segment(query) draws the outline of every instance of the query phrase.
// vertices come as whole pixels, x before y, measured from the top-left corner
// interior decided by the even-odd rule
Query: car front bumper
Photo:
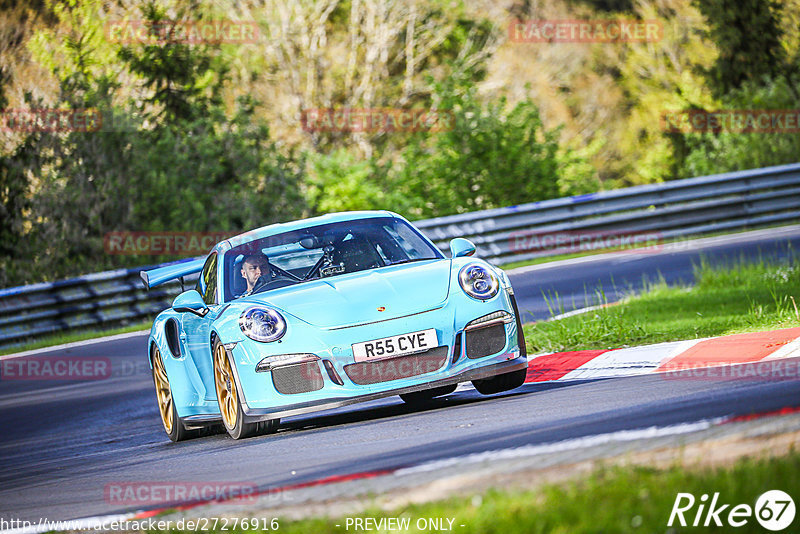
[[[288,405],[263,408],[252,408],[243,403],[246,422],[253,422],[293,416],[314,412],[337,408],[353,404],[375,400],[391,396],[405,394],[432,388],[460,383],[494,376],[527,368],[527,358],[519,357],[514,360],[509,360],[468,370],[452,376],[432,381],[427,381],[414,385],[376,392],[372,392],[356,396],[323,398],[310,401],[293,403]]]
[[[465,297],[449,301],[439,308],[411,316],[387,320],[380,323],[326,331],[311,327],[297,329],[280,344],[269,344],[270,351],[279,350],[284,353],[309,353],[320,359],[306,369],[313,370],[317,389],[288,394],[281,392],[272,371],[256,372],[256,364],[267,355],[264,344],[248,341],[237,343],[230,351],[241,403],[248,422],[272,419],[330,409],[361,402],[489,377],[526,368],[528,360],[518,344],[524,342],[519,332],[518,311],[514,305],[510,291],[502,291],[494,298],[483,303]],[[425,363],[428,367],[411,375],[400,373],[395,377],[372,377],[362,368],[362,375],[354,375],[357,366],[351,349],[352,343],[423,330],[427,328],[436,328],[440,352],[445,350],[442,361],[432,365],[429,360]],[[515,320],[502,324],[502,341],[494,346],[486,356],[467,356],[465,328],[476,319],[499,311],[509,313]],[[382,360],[390,370],[395,361],[402,368],[402,357]]]

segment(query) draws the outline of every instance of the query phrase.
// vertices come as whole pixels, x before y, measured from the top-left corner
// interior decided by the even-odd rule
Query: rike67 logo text
[[[709,494],[703,494],[698,501],[692,493],[678,493],[672,508],[667,525],[671,527],[674,524],[682,526],[704,527],[715,526],[719,527],[728,526],[736,528],[744,526],[754,518],[764,528],[771,531],[781,531],[787,528],[793,523],[796,512],[794,500],[786,493],[779,490],[770,490],[759,496],[753,508],[748,504],[738,504],[734,506],[730,504],[723,503],[719,493],[715,491],[709,503]]]

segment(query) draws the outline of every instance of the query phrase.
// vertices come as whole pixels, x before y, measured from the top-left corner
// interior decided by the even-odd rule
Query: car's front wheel
[[[436,397],[447,395],[455,391],[457,387],[457,384],[453,384],[424,390],[400,395],[401,399],[406,403],[412,405],[425,403]]]
[[[152,356],[152,370],[158,406],[163,426],[169,438],[174,442],[185,440],[195,436],[197,432],[186,430],[179,418],[175,406],[168,377],[159,348],[154,346]]]
[[[527,372],[527,368],[502,374],[486,379],[474,380],[472,382],[477,391],[484,395],[489,395],[505,391],[514,389],[521,386],[525,381]]]
[[[278,419],[249,423],[245,421],[244,411],[239,400],[235,377],[227,351],[219,340],[215,340],[213,349],[214,357],[214,373],[216,394],[224,426],[231,437],[238,439],[249,437],[259,434],[275,432],[281,420]]]

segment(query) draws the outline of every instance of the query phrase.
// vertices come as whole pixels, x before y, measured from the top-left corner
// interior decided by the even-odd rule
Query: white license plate
[[[400,356],[432,349],[438,346],[438,339],[435,328],[426,330],[358,343],[352,345],[353,354],[356,362]]]

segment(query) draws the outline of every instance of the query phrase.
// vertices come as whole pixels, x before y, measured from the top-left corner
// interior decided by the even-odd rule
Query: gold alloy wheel
[[[222,417],[226,427],[229,429],[236,427],[238,407],[238,397],[236,392],[234,378],[226,350],[222,344],[218,344],[215,353],[214,374],[217,397]]]
[[[153,357],[153,373],[156,391],[158,405],[162,421],[167,434],[171,434],[174,422],[173,417],[173,401],[168,378],[164,366],[159,349],[155,347]]]

